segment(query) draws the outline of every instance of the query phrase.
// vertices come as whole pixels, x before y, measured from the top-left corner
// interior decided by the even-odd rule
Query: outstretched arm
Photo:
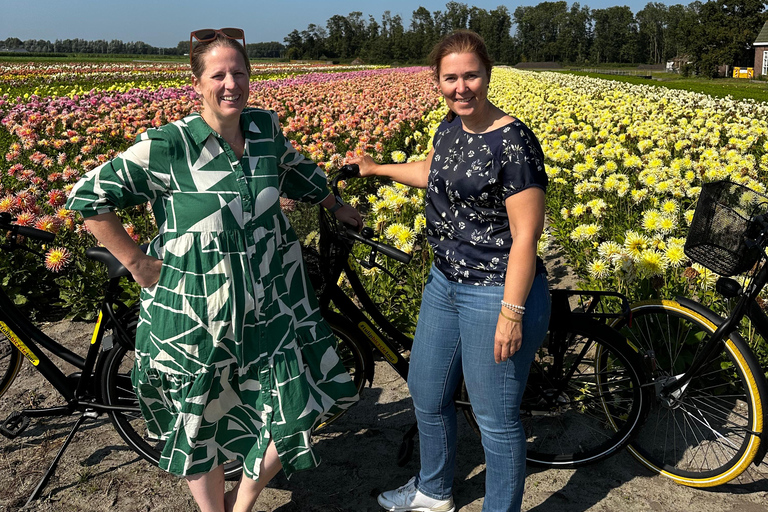
[[[429,170],[433,159],[434,150],[431,149],[425,160],[398,164],[377,164],[370,155],[355,156],[348,159],[348,163],[359,165],[361,176],[378,176],[387,177],[399,183],[409,186],[420,188],[426,188],[428,183]]]

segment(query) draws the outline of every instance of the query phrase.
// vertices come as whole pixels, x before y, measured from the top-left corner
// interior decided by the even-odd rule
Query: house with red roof
[[[754,71],[755,76],[761,75],[768,76],[768,21],[766,21],[753,45],[755,50]]]

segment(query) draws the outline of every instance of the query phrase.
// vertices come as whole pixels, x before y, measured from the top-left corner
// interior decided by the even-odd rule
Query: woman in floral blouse
[[[329,192],[324,171],[300,155],[284,137],[276,113],[247,107],[250,67],[242,29],[204,29],[191,33],[192,84],[202,101],[202,112],[139,135],[138,142],[117,158],[87,173],[72,191],[66,207],[82,212],[88,227],[131,273],[142,288],[133,382],[149,434],[165,441],[159,464],[161,468],[185,478],[201,511],[250,511],[262,489],[281,468],[287,475],[319,464],[311,445],[311,429],[321,421],[353,404],[357,398],[355,387],[335,351],[335,337],[322,318],[302,260],[300,245],[279,204],[279,196],[322,204],[348,225],[362,225],[356,209],[338,203]],[[150,202],[159,230],[145,255],[124,230],[114,209]],[[243,462],[243,477],[235,488],[225,494],[223,464],[232,458]]]
[[[408,382],[418,420],[421,461],[420,473],[402,487],[379,495],[379,504],[389,511],[455,511],[452,495],[456,448],[456,413],[453,402],[454,391],[463,374],[480,430],[486,458],[486,493],[483,512],[519,511],[525,479],[526,438],[519,417],[519,408],[532,360],[547,331],[550,307],[545,268],[535,252],[544,225],[544,194],[547,182],[542,151],[534,134],[524,123],[499,109],[487,99],[492,64],[482,39],[471,31],[458,31],[448,36],[436,46],[430,57],[435,79],[450,112],[437,131],[427,160],[402,164],[376,165],[369,155],[350,159],[361,166],[361,176],[382,175],[404,184],[427,189],[427,235],[434,252],[434,262],[424,292],[412,353]]]

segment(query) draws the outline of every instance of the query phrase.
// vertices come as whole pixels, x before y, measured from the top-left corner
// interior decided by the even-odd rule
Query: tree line
[[[433,45],[443,36],[457,29],[471,29],[483,36],[495,62],[512,65],[522,62],[556,62],[572,65],[615,63],[659,65],[679,56],[687,64],[688,70],[708,76],[715,76],[719,65],[751,66],[754,60],[752,45],[768,16],[765,0],[713,0],[702,2],[697,0],[687,5],[678,4],[669,6],[659,2],[650,2],[636,14],[627,5],[594,10],[575,2],[569,6],[566,1],[546,1],[534,6],[519,6],[512,12],[502,5],[491,11],[452,1],[447,3],[445,9],[431,12],[421,6],[414,11],[407,28],[402,18],[387,11],[378,19],[358,11],[345,16],[336,15],[328,20],[325,27],[311,24],[303,31],[294,30],[285,39],[288,57],[308,59],[342,59],[358,57],[368,63],[423,63]]]
[[[311,24],[304,30],[294,29],[284,38],[284,42],[249,43],[246,50],[251,58],[286,58],[290,59],[347,61],[358,58],[369,64],[423,64],[431,48],[440,38],[456,29],[471,29],[482,35],[494,60],[502,64],[516,64],[522,62],[558,62],[570,65],[586,65],[610,63],[639,64],[658,64],[681,57],[689,70],[707,76],[715,76],[718,65],[749,66],[753,61],[752,45],[768,15],[765,0],[713,0],[671,5],[651,1],[635,14],[626,6],[591,9],[578,3],[568,4],[565,0],[542,2],[534,6],[519,6],[512,13],[504,5],[490,11],[451,0],[443,10],[430,11],[423,7],[416,9],[407,23],[402,16],[387,11],[379,18],[356,11],[344,16],[335,14],[323,25]],[[157,48],[140,41],[135,42],[71,39],[50,41],[9,38],[0,42],[0,50],[24,49],[31,52],[169,55],[182,55],[188,53],[188,41],[182,41],[174,48]]]
[[[21,50],[32,53],[82,54],[167,55],[186,55],[189,51],[189,41],[180,41],[176,47],[155,47],[141,41],[131,42],[124,42],[120,40],[107,41],[103,40],[67,39],[54,41],[30,39],[23,41],[15,37],[11,37],[0,41],[0,52],[17,52]],[[247,43],[246,47],[250,58],[284,58],[286,49],[284,45],[278,42],[265,42],[261,43]]]

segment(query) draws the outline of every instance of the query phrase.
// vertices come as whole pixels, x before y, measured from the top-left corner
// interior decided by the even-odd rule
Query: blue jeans
[[[504,287],[461,284],[449,280],[433,265],[424,292],[411,356],[408,382],[418,422],[421,463],[421,469],[417,479],[417,488],[424,494],[435,499],[446,499],[452,495],[456,451],[457,419],[453,398],[463,373],[470,399],[481,431],[486,463],[486,493],[482,512],[520,511],[525,478],[526,439],[519,415],[519,408],[533,358],[546,333],[550,314],[550,297],[545,276],[537,274],[525,305],[522,347],[507,361],[497,364],[494,359],[494,340]]]

